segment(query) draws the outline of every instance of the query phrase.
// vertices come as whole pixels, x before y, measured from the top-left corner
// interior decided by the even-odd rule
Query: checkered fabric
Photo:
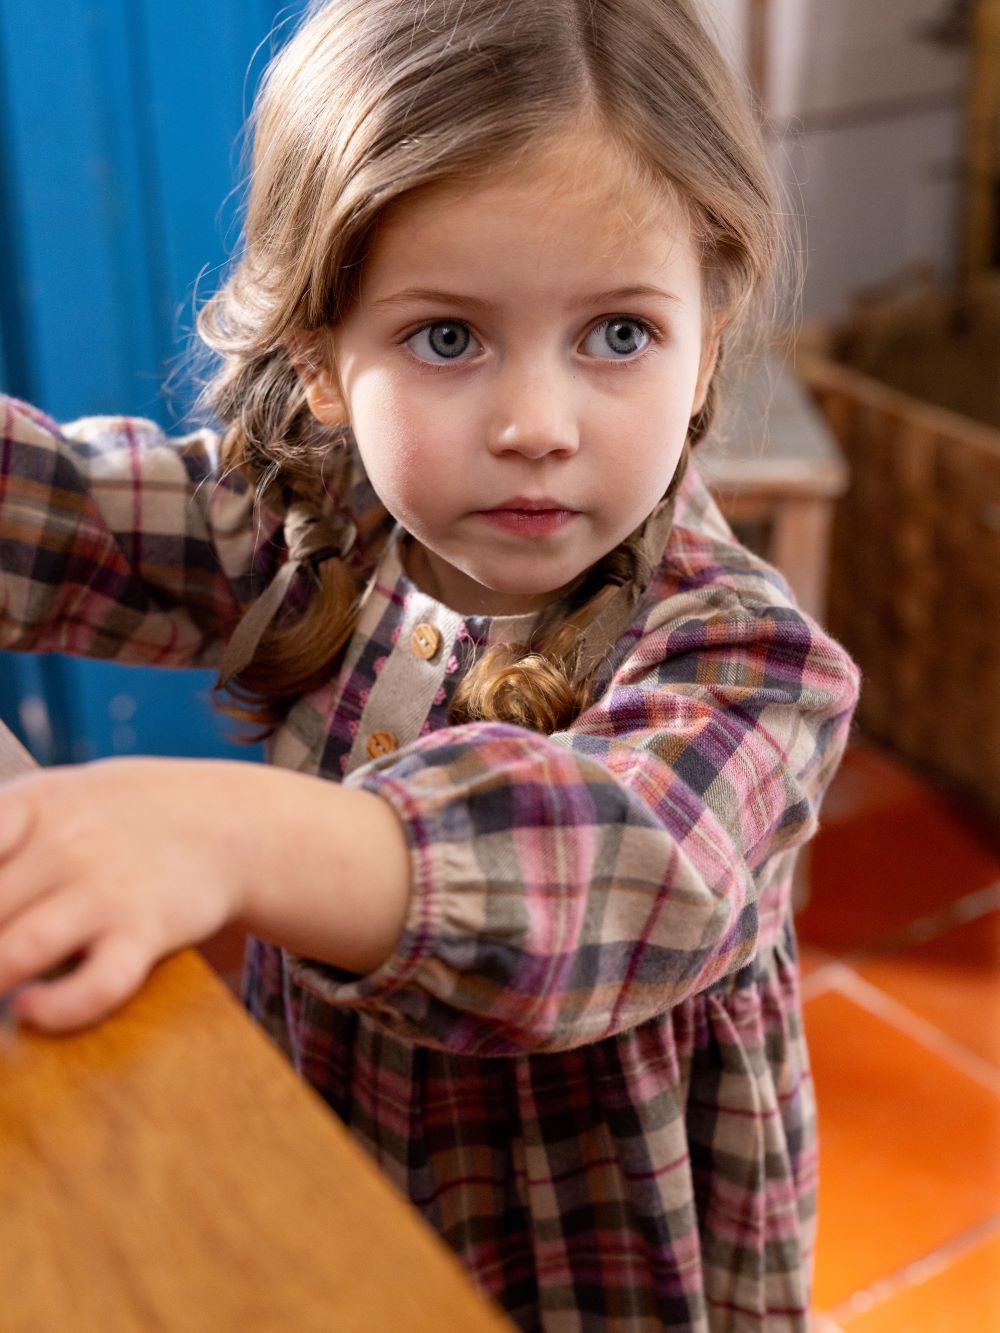
[[[327,684],[298,701],[268,748],[271,762],[379,793],[402,820],[411,854],[412,892],[405,931],[392,956],[371,975],[354,976],[251,939],[244,981],[246,1006],[402,1192],[459,1255],[473,1279],[523,1330],[805,1333],[808,1318],[816,1203],[816,1112],[802,1022],[790,892],[795,856],[816,830],[822,797],[842,755],[858,693],[859,672],[844,650],[797,608],[782,576],[735,541],[693,466],[680,491],[668,548],[632,626],[608,651],[594,703],[567,729],[549,737],[499,723],[447,724],[453,689],[482,645],[524,632],[523,619],[461,617],[429,598],[406,577],[400,542],[360,472],[349,489],[374,585],[355,636]],[[2,398],[3,462],[0,497],[1,646],[175,665],[217,664],[232,625],[285,558],[279,521],[256,515],[240,477],[218,475],[218,438],[207,430],[173,441],[145,421],[92,417],[61,427],[30,407]],[[377,729],[397,747],[369,762],[365,742]]]

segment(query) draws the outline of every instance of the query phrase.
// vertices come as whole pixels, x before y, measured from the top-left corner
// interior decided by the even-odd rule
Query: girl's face
[[[389,511],[415,539],[409,572],[427,592],[464,614],[508,614],[540,608],[625,538],[647,516],[666,490],[676,467],[693,413],[701,407],[714,364],[714,340],[706,326],[699,260],[681,209],[664,197],[655,204],[624,179],[622,159],[602,138],[568,136],[472,189],[432,188],[389,209],[369,254],[357,303],[333,332],[334,374],[313,382],[308,391],[313,412],[331,425],[349,419],[371,483]]]

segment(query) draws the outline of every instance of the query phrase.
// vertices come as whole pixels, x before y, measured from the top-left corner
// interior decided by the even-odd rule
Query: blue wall
[[[176,434],[186,430],[195,390],[178,376],[178,362],[193,327],[196,289],[199,305],[220,283],[220,267],[237,244],[243,122],[265,63],[305,8],[305,0],[282,5],[266,0],[0,0],[0,386],[62,420],[104,412],[148,416]],[[259,756],[259,750],[229,745],[207,699],[214,673],[152,670],[51,656],[0,653],[0,713],[43,762],[64,762],[127,753]]]

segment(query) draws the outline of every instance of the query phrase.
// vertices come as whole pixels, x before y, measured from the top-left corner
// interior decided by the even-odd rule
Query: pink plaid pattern
[[[609,651],[595,701],[567,730],[549,737],[494,723],[448,726],[448,703],[473,653],[491,637],[490,621],[467,617],[446,655],[455,657],[416,740],[344,777],[344,767],[383,662],[395,650],[411,584],[397,565],[379,570],[365,624],[327,685],[299,701],[270,745],[271,761],[380,793],[403,821],[412,856],[413,891],[406,929],[393,957],[361,978],[252,940],[243,984],[246,1005],[382,1168],[457,1253],[474,1279],[525,1330],[805,1331],[808,1321],[816,1190],[815,1106],[802,1024],[790,895],[795,856],[817,829],[821,800],[843,753],[859,688],[858,670],[842,648],[797,609],[780,574],[736,543],[693,467],[682,486],[668,550],[633,626]],[[3,399],[1,646],[185,665],[215,663],[239,611],[262,590],[285,554],[279,524],[265,514],[259,526],[239,477],[218,478],[217,439],[209,430],[168,441],[152,423],[96,417],[60,427],[25,405]],[[380,559],[388,524],[360,471],[351,494],[370,567]]]

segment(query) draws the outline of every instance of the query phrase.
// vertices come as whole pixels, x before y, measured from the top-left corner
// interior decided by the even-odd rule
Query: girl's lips
[[[529,509],[507,508],[497,508],[487,511],[479,511],[480,516],[496,526],[519,535],[540,537],[553,533],[568,525],[572,520],[579,516],[577,511],[557,508],[535,508]]]

